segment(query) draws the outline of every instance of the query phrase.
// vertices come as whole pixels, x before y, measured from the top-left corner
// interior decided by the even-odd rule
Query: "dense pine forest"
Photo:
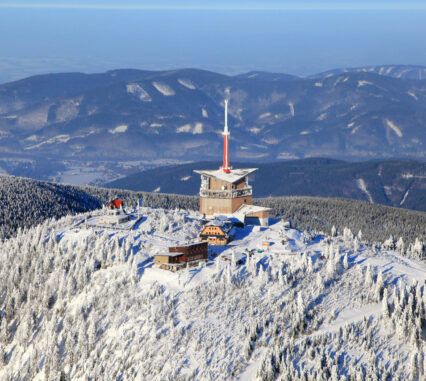
[[[99,209],[108,201],[114,198],[121,198],[129,208],[137,205],[138,200],[142,199],[145,206],[169,209],[199,210],[199,197],[181,195],[126,191],[127,190],[64,185],[10,176],[0,176],[0,215],[2,223],[0,227],[0,237],[6,238],[14,234],[18,228],[27,228],[49,219],[57,219],[64,216]],[[294,227],[301,229],[310,229],[316,232],[329,234],[348,228],[355,232],[361,231],[363,239],[373,243],[395,246],[399,242],[410,255],[415,252],[411,248],[426,241],[426,213],[382,206],[361,201],[347,199],[303,197],[283,197],[256,199],[257,204],[271,208],[273,217],[289,220]]]

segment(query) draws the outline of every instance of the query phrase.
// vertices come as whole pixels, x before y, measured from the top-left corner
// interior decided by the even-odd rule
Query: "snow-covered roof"
[[[221,227],[225,225],[225,222],[223,221],[218,220],[214,219],[216,220],[212,220],[208,222],[205,226],[214,226]]]
[[[190,247],[196,245],[204,244],[204,242],[196,241],[192,241],[194,242],[185,242],[180,244],[176,244],[169,247]]]
[[[179,256],[184,254],[180,252],[175,253],[169,252],[161,252],[154,255],[157,256],[163,256],[174,257]]]
[[[252,214],[271,210],[271,208],[264,207],[253,205],[242,204],[234,213],[234,216],[240,220],[240,221],[244,221],[245,216],[249,216]]]
[[[229,173],[224,172],[223,169],[211,170],[194,170],[194,172],[203,175],[211,176],[223,181],[231,183],[237,182],[239,180],[249,175],[257,170],[259,168],[247,168],[245,169],[231,169]]]
[[[230,221],[222,221],[215,219],[210,221],[204,226],[215,226],[219,227],[226,236],[228,236],[232,234],[230,233],[233,228],[233,223]],[[204,227],[203,230],[204,232]]]
[[[247,215],[248,214],[256,213],[264,211],[269,211],[272,209],[270,208],[260,206],[244,204],[242,204],[237,210],[236,212],[242,212]]]

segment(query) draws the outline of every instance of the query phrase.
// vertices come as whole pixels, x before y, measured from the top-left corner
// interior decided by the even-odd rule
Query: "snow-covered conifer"
[[[368,287],[372,286],[374,284],[373,273],[372,269],[370,264],[368,264],[366,273],[365,274],[365,285]]]
[[[350,229],[346,227],[345,227],[343,231],[343,239],[347,241],[351,240],[353,239],[353,235]]]
[[[324,287],[324,281],[322,276],[318,273],[316,277],[316,286],[319,292],[323,292],[322,291]]]
[[[330,280],[334,278],[336,271],[336,264],[334,260],[332,259],[330,259],[327,263],[327,267],[326,267],[328,279]]]
[[[88,338],[89,352],[90,352],[94,349],[96,340],[97,338],[97,330],[95,321],[92,320],[89,324],[88,334]]]
[[[7,364],[7,352],[4,345],[0,344],[0,369]]]
[[[355,254],[358,253],[360,246],[358,238],[355,238],[353,241],[353,251]]]
[[[418,360],[417,355],[418,357],[417,352],[413,352],[411,355],[410,360],[410,376],[411,380],[418,380],[419,374]]]
[[[378,274],[375,288],[375,292],[376,300],[379,301],[381,300],[383,294],[384,286],[385,286],[384,283],[382,272],[378,272],[380,273]]]
[[[383,292],[382,305],[382,309],[383,315],[387,318],[391,317],[390,316],[390,313],[388,301],[388,291],[386,287]]]
[[[404,253],[405,245],[402,237],[400,237],[396,243],[396,248],[399,253],[402,254]]]
[[[307,261],[307,271],[310,275],[311,274],[314,272],[314,268],[312,258],[311,256],[308,256]]]
[[[344,256],[343,262],[343,266],[346,271],[349,267],[348,256],[347,252]]]
[[[8,329],[7,320],[5,316],[4,315],[1,319],[0,330],[0,342],[6,343],[8,342],[9,334]]]
[[[413,247],[413,254],[414,254],[416,258],[423,259],[424,257],[425,250],[425,246],[423,242],[418,238],[416,238],[415,243]]]

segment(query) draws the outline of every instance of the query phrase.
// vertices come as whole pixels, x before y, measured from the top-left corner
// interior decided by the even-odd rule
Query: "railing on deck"
[[[252,188],[251,186],[240,189],[230,190],[215,190],[201,189],[200,192],[200,196],[203,197],[224,198],[234,198],[247,196],[251,196],[252,194]]]

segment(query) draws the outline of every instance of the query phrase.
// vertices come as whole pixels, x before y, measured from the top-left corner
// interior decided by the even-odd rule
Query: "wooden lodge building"
[[[222,134],[224,139],[223,166],[216,170],[195,170],[195,172],[201,175],[200,200],[200,213],[209,217],[220,214],[228,216],[234,216],[244,223],[257,224],[264,226],[268,226],[269,214],[270,209],[252,205],[252,188],[249,184],[249,176],[257,170],[257,168],[235,169],[229,166],[229,138],[230,134],[227,124],[227,109],[228,101],[225,99],[225,126]]]
[[[208,246],[207,242],[198,242],[179,246],[169,247],[168,252],[157,253],[154,257],[154,264],[160,268],[169,270],[173,271],[177,271],[187,266],[187,264],[193,266],[197,265],[201,261],[207,261],[208,257]]]
[[[213,245],[225,245],[233,239],[233,224],[229,222],[223,221],[215,220],[207,223],[203,226],[201,232],[199,236],[201,241]]]

